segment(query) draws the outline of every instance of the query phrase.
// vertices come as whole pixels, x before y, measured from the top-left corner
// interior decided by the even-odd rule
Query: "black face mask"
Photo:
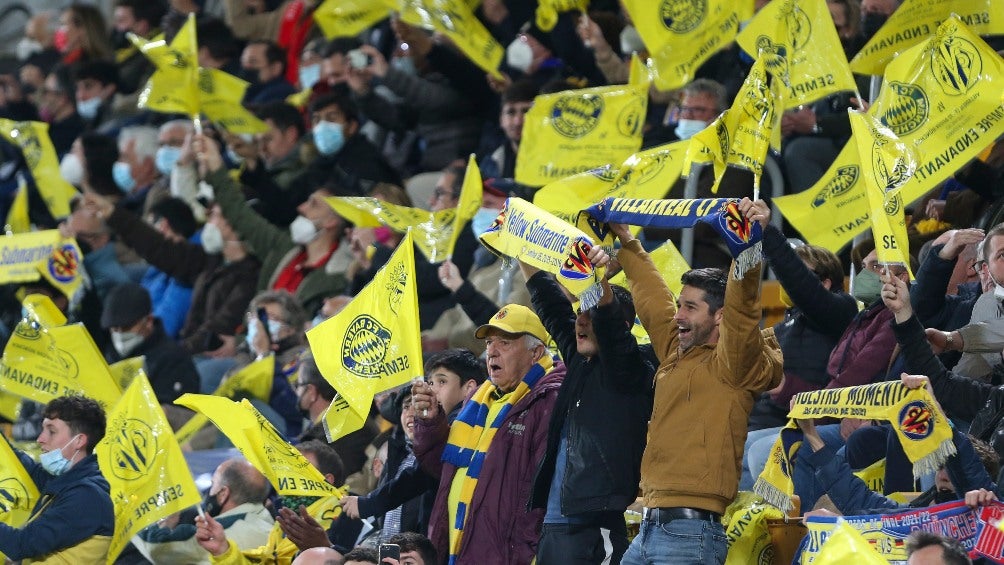
[[[111,40],[113,48],[117,50],[122,49],[127,47],[131,44],[127,37],[127,32],[115,30],[113,30],[111,34]]]
[[[259,83],[259,71],[255,69],[244,68],[242,67],[239,73],[239,77],[253,85]]]
[[[885,23],[888,19],[888,16],[884,14],[873,13],[869,13],[864,15],[862,23],[862,34],[866,39],[870,39]]]
[[[208,490],[203,500],[203,506],[206,513],[211,516],[214,517],[218,516],[222,511],[222,506],[215,495],[211,495]]]
[[[935,503],[940,504],[954,501],[958,499],[956,493],[952,491],[943,489],[938,489],[935,493],[934,499]]]

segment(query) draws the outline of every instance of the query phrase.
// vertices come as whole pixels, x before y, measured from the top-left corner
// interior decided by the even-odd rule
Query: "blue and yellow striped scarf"
[[[510,411],[553,366],[554,360],[546,354],[529,370],[511,394],[504,400],[505,404],[486,430],[485,425],[493,397],[498,389],[490,380],[484,382],[464,406],[451,426],[449,437],[442,456],[442,460],[457,467],[457,473],[465,473],[455,520],[450,526],[455,533],[456,542],[450,549],[450,564],[455,562],[459,551],[467,513],[473,496],[488,449],[495,434]]]

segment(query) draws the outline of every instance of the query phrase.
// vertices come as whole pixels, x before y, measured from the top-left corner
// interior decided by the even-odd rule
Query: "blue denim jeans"
[[[727,537],[721,524],[709,521],[680,519],[664,524],[648,521],[642,522],[640,531],[631,544],[621,560],[621,565],[693,565],[724,564],[728,549]]]

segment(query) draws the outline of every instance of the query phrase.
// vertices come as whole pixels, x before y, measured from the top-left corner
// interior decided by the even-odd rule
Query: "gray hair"
[[[716,110],[719,114],[726,109],[728,105],[728,97],[726,89],[722,84],[714,80],[703,78],[698,78],[687,84],[682,90],[684,95],[694,95],[707,94],[715,100]]]
[[[118,142],[119,151],[124,151],[130,141],[134,142],[133,150],[137,157],[141,159],[146,158],[154,159],[159,146],[158,139],[158,129],[152,126],[131,126],[122,129],[119,135]]]
[[[304,309],[288,291],[284,290],[261,292],[254,297],[249,306],[249,311],[254,312],[258,308],[271,303],[278,304],[284,313],[284,322],[298,333],[302,333],[308,318]]]
[[[187,119],[174,119],[162,124],[159,129],[159,134],[163,134],[168,131],[175,128],[183,128],[187,134],[194,133],[194,126],[191,120]]]

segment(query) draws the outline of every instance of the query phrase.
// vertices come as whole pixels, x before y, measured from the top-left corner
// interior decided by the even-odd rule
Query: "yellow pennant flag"
[[[526,114],[521,142],[517,154],[515,170],[515,181],[532,186],[540,186],[602,165],[619,163],[640,148],[648,98],[647,88],[641,85],[617,85],[565,91],[537,96],[532,107]]]
[[[393,388],[423,374],[415,266],[412,238],[409,231],[388,261],[342,311],[306,332],[317,365],[324,378],[336,389],[347,405],[333,406],[324,414],[324,426],[330,442],[339,438],[335,431],[345,434],[355,430],[342,421],[347,418],[360,424],[368,414],[375,393]]]
[[[29,216],[28,197],[28,188],[22,181],[19,185],[5,222],[5,231],[11,233],[25,233],[31,231],[31,224]]]
[[[917,165],[914,151],[903,143],[889,130],[872,117],[849,110],[853,139],[856,145],[869,204],[869,214],[872,221],[872,232],[879,263],[905,266],[913,280],[909,257],[910,253],[901,190],[913,175]]]
[[[202,501],[186,462],[165,415],[145,375],[138,375],[113,409],[108,412],[106,434],[94,450],[103,475],[108,480],[115,513],[115,529],[109,549],[107,563],[112,564],[135,533],[158,521]]]
[[[253,134],[268,131],[268,126],[240,104],[250,83],[239,78],[217,69],[208,69],[200,68],[198,76],[198,93],[200,110],[211,120],[231,133],[238,134]]]
[[[650,253],[649,257],[674,295],[678,297],[682,287],[681,275],[690,270],[690,266],[672,241],[668,240]],[[641,323],[640,318],[636,317],[632,326],[631,332],[639,344],[646,344],[651,342],[649,335]],[[615,284],[630,289],[630,285],[623,270],[609,279],[610,284]]]
[[[654,73],[653,69],[649,66],[650,58],[643,62],[637,53],[632,53],[629,70],[629,77],[628,84],[648,87],[651,83],[653,79]]]
[[[228,377],[219,385],[212,395],[233,399],[237,399],[242,393],[246,393],[253,397],[266,402],[270,399],[274,376],[275,355],[270,355],[259,360],[254,361]],[[185,444],[210,421],[205,414],[197,413],[179,429],[175,433],[178,443]]]
[[[888,561],[880,555],[860,532],[843,521],[838,519],[838,523],[836,527],[819,548],[819,554],[810,562],[814,565],[843,565],[849,563],[857,565],[888,565]]]
[[[473,153],[469,157],[455,214],[445,252],[447,258],[452,257],[456,242],[465,225],[475,216],[482,204],[483,194],[483,183],[481,173]]]
[[[361,33],[377,23],[390,16],[394,4],[380,0],[326,0],[313,12],[312,17],[327,39],[338,37],[353,37]]]
[[[613,165],[606,165],[572,175],[550,183],[541,188],[534,194],[533,203],[540,208],[554,215],[571,224],[576,224],[579,212],[598,201],[610,190],[613,185],[614,179],[618,177],[619,169]]]
[[[550,32],[556,24],[560,13],[575,11],[586,13],[589,4],[589,0],[538,0],[535,15],[535,21],[536,27],[545,32]]]
[[[689,173],[689,163],[712,163],[715,170],[715,182],[711,191],[716,194],[726,166],[730,165],[749,170],[754,173],[754,189],[758,190],[768,150],[779,138],[773,134],[780,131],[779,124],[783,98],[779,92],[779,80],[769,84],[766,60],[761,58],[755,61],[731,107],[724,112],[711,124],[692,138],[688,150],[684,170]]]
[[[122,390],[126,390],[137,376],[141,374],[145,374],[144,370],[145,356],[139,356],[124,359],[110,365],[109,370],[115,382],[117,382]]]
[[[182,26],[169,44],[162,37],[149,41],[143,39],[133,34],[129,34],[129,38],[140,51],[153,62],[157,69],[148,81],[139,97],[139,107],[166,113],[181,113],[193,116],[199,115],[197,36],[194,13],[189,15],[187,21]]]
[[[44,278],[68,297],[72,297],[82,283],[81,271],[82,255],[74,239],[64,239],[57,229],[0,237],[0,254],[4,259],[0,264],[0,283],[18,283],[31,282]]]
[[[734,501],[726,510],[724,516],[725,531],[729,544],[725,565],[745,565],[751,563],[770,563],[774,554],[774,549],[767,522],[768,519],[784,519],[784,513],[768,504],[751,492],[741,490]]]
[[[338,214],[359,227],[376,227],[384,225],[400,233],[411,232],[414,243],[428,260],[433,263],[441,262],[448,258],[453,237],[457,209],[451,208],[435,212],[398,205],[370,197],[329,197],[325,200]]]
[[[23,155],[41,196],[52,216],[58,219],[68,216],[70,212],[70,201],[77,193],[76,189],[62,177],[59,171],[59,162],[48,132],[48,123],[32,121],[21,122],[0,118],[0,135],[15,146],[19,148]]]
[[[977,35],[991,35],[1004,33],[1004,4],[998,0],[905,0],[892,14],[886,22],[860,50],[850,62],[852,72],[869,75],[881,75],[888,64],[896,59],[910,48],[929,39],[941,24],[953,14],[960,14],[963,22]]]
[[[825,0],[775,0],[765,5],[735,39],[742,49],[755,58],[774,55],[772,60],[782,67],[771,73],[783,81],[787,90],[783,110],[806,104],[841,91],[856,91],[857,88]]]
[[[903,142],[917,152],[918,164],[912,178],[900,189],[904,203],[910,203],[941,183],[1004,133],[1004,104],[1000,99],[1004,78],[1004,60],[954,16],[942,23],[934,36],[905,52],[886,67],[884,86],[867,113],[877,118]],[[869,227],[869,209],[856,148],[849,142],[817,184],[801,193],[773,199],[785,216],[807,241],[835,251]]]
[[[270,422],[256,410],[246,398],[239,403],[223,397],[188,393],[176,400],[175,404],[187,407],[208,417],[256,469],[261,471],[281,496],[342,496],[342,491],[327,483],[321,473],[307,461],[297,449],[283,438]]]
[[[496,78],[503,78],[498,68],[506,51],[475,16],[472,10],[464,0],[400,0],[399,11],[401,20],[409,24],[431,30],[442,34],[449,38],[461,52],[480,68]]]
[[[0,438],[0,523],[16,528],[21,527],[26,521],[39,498],[40,494],[34,482],[5,438]]]
[[[623,4],[649,52],[656,68],[655,85],[660,91],[679,89],[692,80],[697,69],[705,61],[718,51],[728,46],[736,36],[740,22],[747,20],[753,15],[753,0],[624,0]]]

